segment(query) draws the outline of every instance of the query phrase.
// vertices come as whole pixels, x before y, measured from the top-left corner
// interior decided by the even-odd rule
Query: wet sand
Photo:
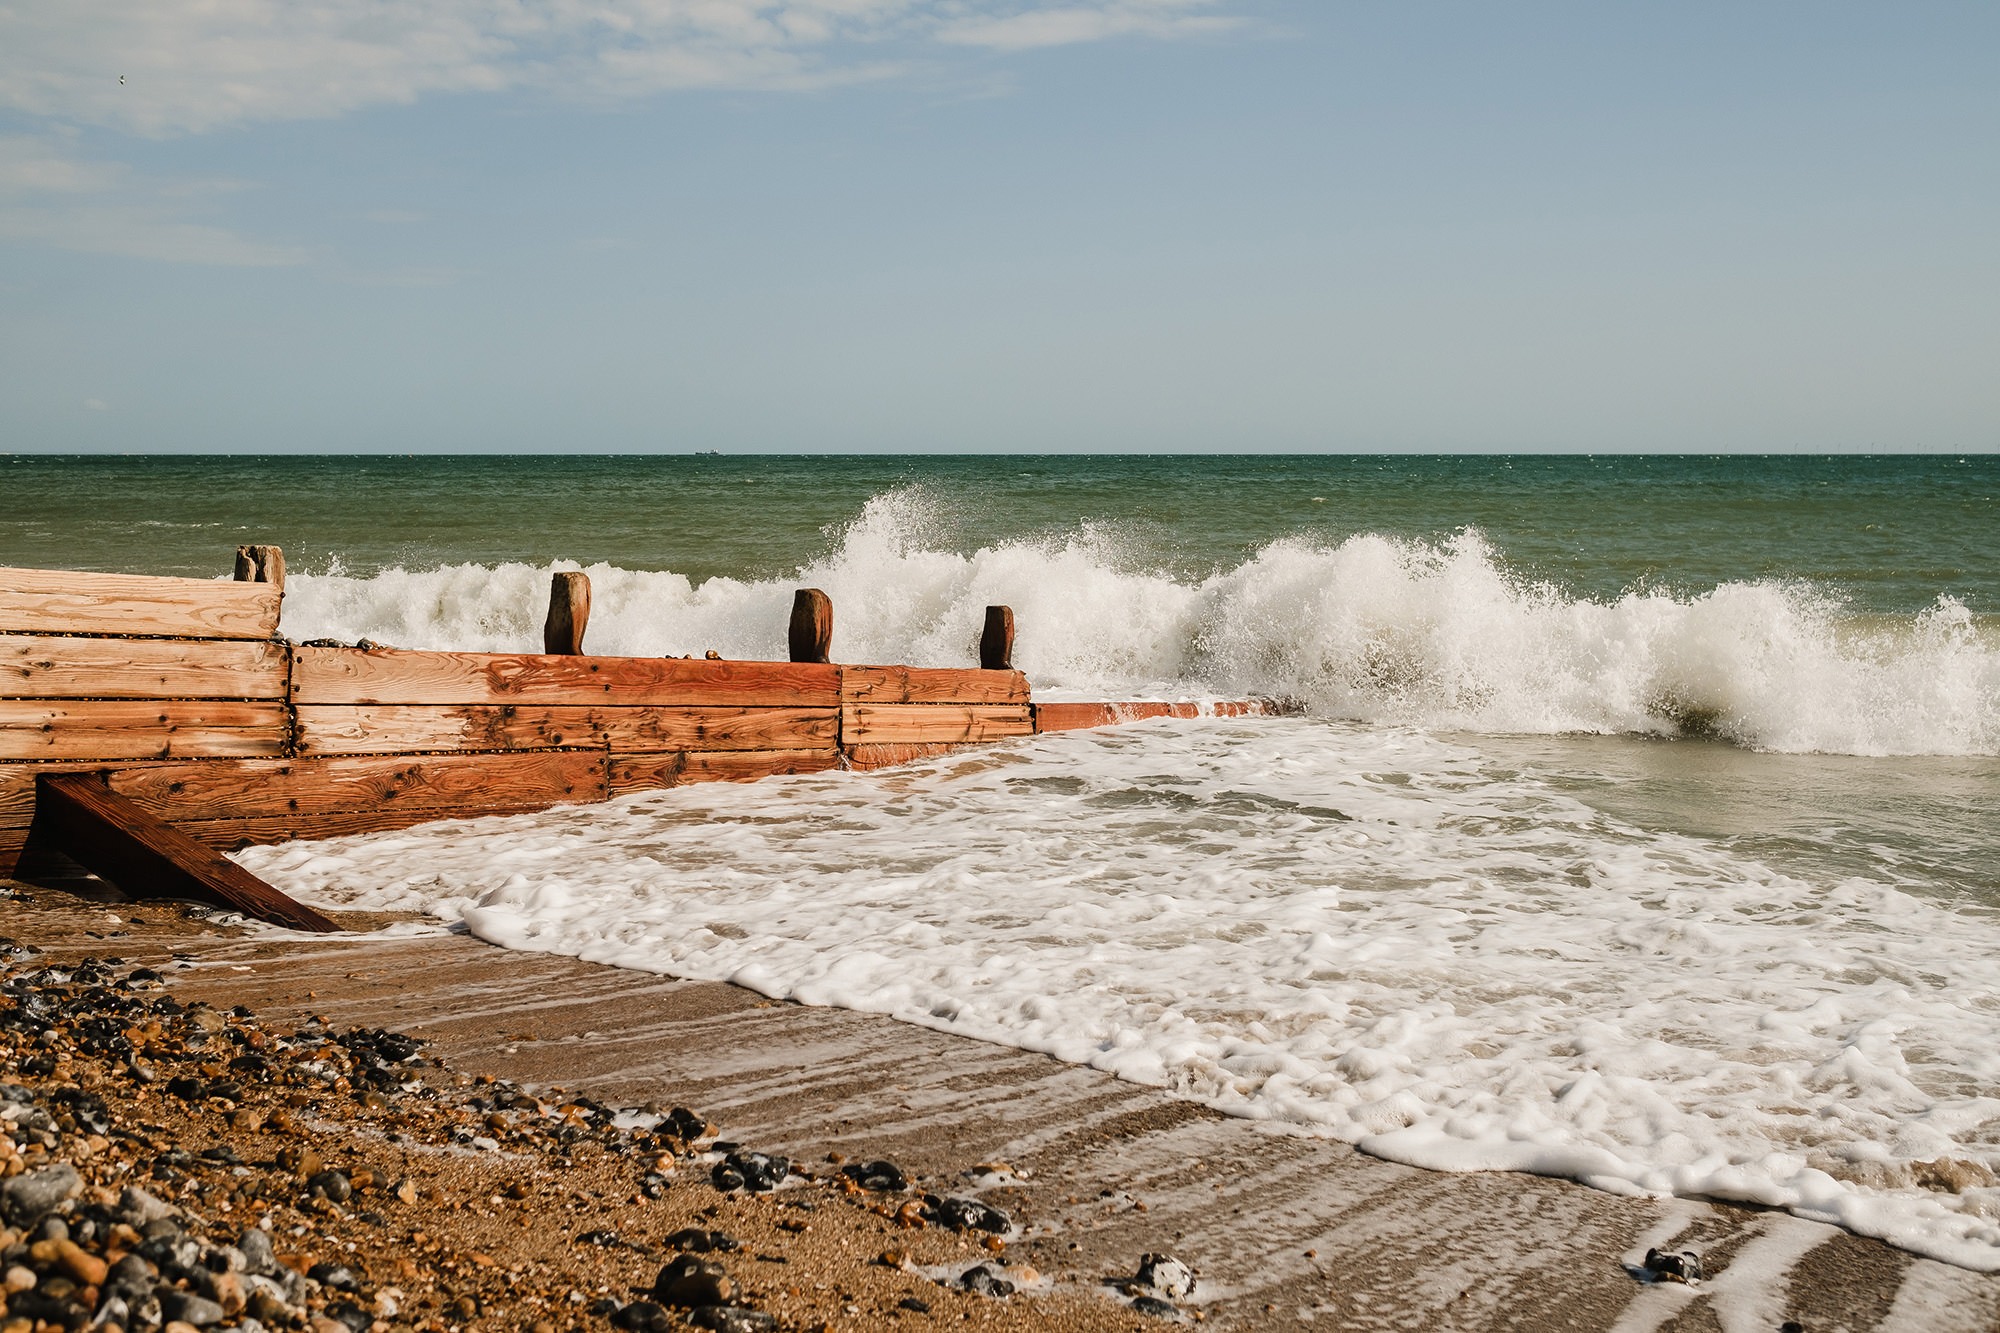
[[[1210,1326],[1252,1329],[1621,1329],[1985,1330],[2000,1327],[2000,1282],[1779,1212],[1695,1201],[1622,1199],[1569,1182],[1514,1174],[1440,1174],[1379,1161],[1344,1145],[1242,1120],[1046,1058],[851,1012],[779,1004],[728,985],[680,982],[548,956],[505,952],[460,935],[293,938],[215,928],[160,905],[98,906],[56,891],[23,887],[29,902],[0,902],[0,932],[64,957],[111,953],[162,969],[178,999],[249,1005],[265,1021],[394,1028],[424,1037],[456,1069],[589,1095],[612,1105],[690,1105],[720,1124],[725,1138],[809,1162],[890,1157],[936,1192],[973,1195],[1009,1213],[1023,1229],[1004,1256],[1058,1278],[1049,1294],[1004,1303],[950,1293],[939,1314],[1007,1327],[1164,1327],[1125,1306],[1105,1279],[1130,1274],[1141,1252],[1169,1250],[1200,1270],[1200,1289],[1183,1307]],[[857,1259],[899,1242],[880,1216],[857,1207],[813,1222],[828,1262],[846,1250],[842,1276],[857,1300],[831,1305],[825,1318],[854,1327],[886,1326],[910,1276]],[[1638,1260],[1653,1246],[1700,1250],[1712,1275],[1696,1287],[1644,1281]],[[974,1243],[928,1230],[938,1263],[977,1263]]]

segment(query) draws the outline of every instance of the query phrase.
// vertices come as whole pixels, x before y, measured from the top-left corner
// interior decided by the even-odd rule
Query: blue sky
[[[1994,450],[2000,430],[2000,6],[1977,4],[1298,3],[1290,0],[646,0],[0,0],[0,451],[365,451]]]

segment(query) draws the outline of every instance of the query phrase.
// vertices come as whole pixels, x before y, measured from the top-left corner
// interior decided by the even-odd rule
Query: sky
[[[2000,428],[2000,5],[1978,3],[1549,3],[1303,0],[197,0],[0,0],[0,452],[793,452],[1994,451]]]

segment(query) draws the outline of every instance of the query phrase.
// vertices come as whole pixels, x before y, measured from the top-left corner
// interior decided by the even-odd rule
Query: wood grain
[[[371,704],[469,705],[500,704],[663,706],[813,707],[839,704],[839,669],[828,665],[662,658],[581,657],[539,654],[482,654],[383,649],[296,648],[292,698],[300,705]]]
[[[429,750],[485,751],[604,745],[615,751],[661,751],[673,749],[790,749],[834,744],[840,715],[834,708],[799,708],[514,706],[436,707],[413,705],[299,706],[297,712],[297,748],[301,755],[387,753]]]
[[[234,851],[245,847],[299,840],[313,840],[402,829],[447,819],[470,819],[536,813],[564,803],[545,802],[520,804],[487,804],[463,807],[394,808],[252,818],[184,821],[173,826],[194,840],[218,852]]]
[[[965,668],[918,668],[903,666],[841,666],[840,686],[843,703],[899,704],[914,703],[987,704],[1027,704],[1031,696],[1026,676],[1017,671],[990,671]]]
[[[830,661],[830,646],[833,629],[832,603],[828,595],[820,589],[798,589],[788,624],[788,653],[791,661],[802,663],[826,663]]]
[[[951,743],[903,743],[899,744],[865,744],[849,747],[846,752],[849,767],[857,771],[871,771],[940,756],[967,749],[967,745]]]
[[[840,766],[840,753],[831,748],[732,751],[684,751],[650,754],[613,754],[610,763],[610,788],[612,796],[708,781],[752,781],[768,776],[826,771]]]
[[[0,698],[195,698],[284,699],[290,660],[285,647],[267,640],[217,640],[205,641],[0,635]]]
[[[1100,727],[1164,717],[1190,719],[1204,716],[1229,717],[1275,714],[1284,711],[1267,699],[1208,703],[1143,701],[1116,703],[1041,703],[1034,706],[1035,728],[1039,732]]]
[[[169,700],[53,701],[0,700],[0,760],[112,759],[154,759],[205,756],[242,757],[277,756],[284,752],[289,728],[282,702]]]
[[[0,568],[0,630],[83,634],[92,633],[237,639],[268,639],[276,632],[282,592],[277,584],[8,568]]]
[[[285,927],[316,933],[338,932],[339,927],[325,916],[295,901],[207,847],[104,786],[94,774],[66,774],[41,778],[36,820],[30,836],[66,854],[115,885],[129,897],[193,898],[237,910]]]
[[[605,754],[600,750],[465,755],[338,757],[227,761],[120,769],[109,774],[109,787],[167,822],[229,818],[284,817],[364,810],[539,806],[602,801],[607,794]]]
[[[591,586],[586,573],[570,571],[553,573],[550,599],[544,626],[544,653],[554,655],[581,655],[591,609]]]
[[[841,743],[845,747],[873,744],[933,743],[970,743],[1031,734],[1035,728],[1027,705],[881,704],[849,704],[842,708]]]

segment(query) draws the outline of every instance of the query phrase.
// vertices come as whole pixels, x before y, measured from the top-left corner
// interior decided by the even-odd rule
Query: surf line
[[[591,601],[587,574],[554,572],[541,654],[405,650],[365,640],[290,642],[278,633],[286,565],[277,545],[239,547],[233,581],[34,569],[0,569],[0,874],[29,878],[89,871],[128,898],[191,898],[304,932],[327,933],[342,927],[229,862],[225,853],[253,845],[400,828],[435,820],[528,812],[701,781],[748,781],[781,774],[877,769],[1011,738],[1164,717],[1241,716],[1294,711],[1271,699],[1210,703],[1035,703],[1026,675],[1013,668],[1014,615],[1008,606],[987,607],[976,668],[851,665],[832,661],[833,605],[821,589],[798,589],[788,629],[789,661],[590,656],[584,649]]]

